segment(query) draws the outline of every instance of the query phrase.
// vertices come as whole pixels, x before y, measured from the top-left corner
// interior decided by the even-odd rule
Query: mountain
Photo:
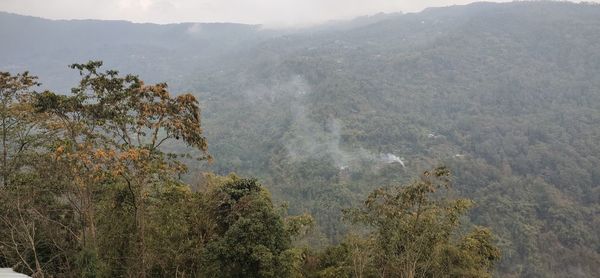
[[[270,31],[260,32],[260,26],[225,23],[189,23],[162,25],[152,24],[136,24],[124,21],[72,20],[49,20],[0,12],[0,35],[5,38],[0,56],[4,70],[19,71],[41,69],[38,75],[52,77],[47,79],[47,86],[59,89],[66,89],[73,84],[73,76],[64,71],[65,67],[75,61],[86,61],[92,59],[102,60],[112,67],[125,71],[136,70],[138,74],[154,79],[164,81],[165,76],[171,81],[178,80],[181,74],[193,70],[197,64],[208,63],[212,57],[234,51],[236,47],[270,36]]]
[[[486,3],[428,9],[420,13],[382,15],[298,30],[271,30],[256,26],[233,24],[136,24],[118,21],[53,21],[4,13],[0,15],[0,70],[15,72],[28,70],[39,76],[46,87],[63,91],[73,85],[78,75],[66,67],[70,63],[104,59],[106,67],[137,74],[151,82],[167,81],[175,91],[191,91],[200,96],[204,126],[215,163],[197,166],[201,170],[257,176],[273,193],[276,201],[287,203],[292,213],[311,212],[319,224],[309,244],[317,245],[340,240],[347,232],[339,210],[355,204],[376,187],[405,182],[432,165],[444,164],[453,169],[455,194],[474,198],[478,204],[466,221],[491,227],[497,235],[504,256],[497,272],[502,277],[594,277],[600,270],[600,133],[600,5],[556,2],[519,2],[502,4]]]

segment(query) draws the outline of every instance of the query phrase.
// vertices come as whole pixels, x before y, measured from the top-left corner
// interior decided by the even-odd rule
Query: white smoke
[[[336,167],[341,170],[350,170],[363,162],[385,164],[399,163],[402,167],[406,167],[405,160],[392,153],[385,153],[377,154],[360,147],[344,146],[343,141],[344,130],[342,120],[331,118],[323,122],[313,119],[310,108],[310,96],[314,93],[308,82],[300,75],[293,75],[285,82],[256,86],[243,92],[248,102],[272,105],[280,105],[284,103],[290,107],[291,116],[287,130],[283,138],[284,145],[289,158],[293,161],[303,161],[309,159],[317,159],[326,158],[331,159]]]
[[[319,158],[330,157],[338,168],[342,168],[347,167],[350,162],[356,159],[357,153],[345,150],[340,146],[341,138],[341,126],[338,120],[332,119],[324,125],[318,123],[312,120],[308,117],[307,109],[302,105],[297,104],[292,106],[293,121],[290,127],[285,145],[289,156],[294,160],[304,160],[310,158]]]
[[[397,163],[401,164],[405,169],[405,164],[403,160],[399,157],[395,155],[390,153],[385,153],[387,154],[383,154],[380,156],[382,162],[390,164],[393,163]]]
[[[336,167],[342,170],[351,170],[351,166],[361,162],[381,163],[388,164],[399,163],[404,169],[406,166],[404,159],[390,153],[384,153],[377,155],[363,148],[353,148],[343,147],[342,140],[343,130],[341,121],[336,119],[331,119],[324,126],[310,119],[307,109],[304,105],[297,104],[292,107],[294,115],[293,122],[290,128],[289,137],[285,144],[289,156],[294,160],[302,160],[310,158],[319,158],[328,157],[332,159]]]

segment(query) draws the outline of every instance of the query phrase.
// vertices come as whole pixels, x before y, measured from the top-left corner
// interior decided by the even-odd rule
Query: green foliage
[[[73,61],[73,53],[85,57],[105,56],[107,64],[140,73],[150,80],[167,80],[174,90],[194,88],[202,102],[202,123],[215,163],[192,165],[189,169],[206,169],[221,174],[233,172],[256,177],[272,192],[275,203],[286,203],[291,215],[311,214],[316,228],[294,243],[325,249],[330,245],[345,246],[349,232],[362,235],[362,230],[343,222],[341,209],[359,206],[362,200],[382,184],[406,184],[418,170],[441,164],[453,169],[455,194],[476,200],[476,205],[460,220],[492,228],[503,251],[501,260],[496,265],[497,275],[511,277],[594,277],[600,270],[599,212],[600,150],[598,146],[600,116],[598,52],[599,7],[591,4],[519,2],[502,4],[482,3],[459,7],[432,9],[417,14],[381,16],[291,34],[257,30],[249,26],[203,28],[202,34],[215,40],[189,38],[184,25],[152,26],[118,23],[123,33],[98,21],[86,23],[100,30],[110,30],[110,39],[88,40],[89,29],[79,22],[64,23],[2,15],[2,26],[20,26],[18,36],[0,27],[3,37],[15,39],[15,44],[0,44],[3,67],[28,64],[52,87],[67,88],[69,78],[58,69]],[[205,193],[231,178],[214,175],[211,181],[191,185],[202,193],[186,197],[186,205],[160,205],[164,190],[148,190],[147,236],[160,239],[162,226],[172,220],[175,225],[164,233],[201,239],[190,243],[190,254],[201,254],[204,247],[221,229],[212,219]],[[128,223],[98,244],[109,247],[113,241],[125,252],[117,259],[106,249],[99,253],[117,269],[118,262],[136,260],[136,239],[116,235],[134,233],[133,201],[126,182],[106,179],[94,200],[102,204],[96,221],[106,223],[97,229],[108,236],[112,222]],[[461,245],[461,240],[471,234],[465,231],[463,237],[453,238],[453,245],[437,253],[456,258],[435,268],[454,265],[454,276],[479,276],[489,260],[480,259],[489,252],[483,232]],[[333,260],[355,249],[345,247],[333,253],[328,267],[320,267],[309,255],[302,263],[303,273],[353,276],[350,259]],[[154,273],[190,266],[185,273],[198,273],[197,260],[171,260],[165,256],[164,261],[150,267]],[[387,153],[405,157],[406,166],[382,163],[373,157]],[[155,263],[169,244],[151,239],[147,251],[157,247]],[[71,179],[45,176],[39,180],[52,181],[53,188],[69,185]],[[318,251],[283,251],[298,264],[297,259]],[[163,143],[164,152],[183,150],[183,144]],[[288,233],[307,227],[284,219]],[[55,213],[67,223],[80,221],[70,213]],[[68,97],[57,94],[47,99],[48,104],[65,102]],[[448,215],[427,218],[431,223],[448,224]],[[375,246],[375,237],[367,237],[358,245]],[[38,167],[57,173],[67,173],[63,167]],[[170,214],[154,215],[154,208],[163,207]],[[96,109],[96,115],[109,115],[108,110]],[[482,255],[465,258],[477,248]],[[109,222],[112,213],[120,220]],[[51,146],[53,152],[65,143]],[[40,55],[31,56],[33,46]],[[15,179],[25,181],[30,178],[20,176]],[[373,256],[360,260],[370,262]]]
[[[496,239],[489,229],[476,226],[465,234],[466,227],[462,227],[460,219],[471,205],[469,200],[451,198],[448,189],[450,178],[448,169],[442,167],[424,173],[421,178],[406,185],[379,189],[371,193],[365,201],[362,207],[346,210],[346,216],[355,223],[366,227],[363,234],[347,236],[340,244],[328,247],[320,253],[307,255],[304,268],[306,277],[491,277],[495,266],[500,258],[500,252],[495,243]],[[354,230],[361,230],[358,225]]]
[[[28,72],[12,75],[7,72],[0,72],[0,123],[2,155],[1,165],[1,186],[5,187],[11,185],[11,179],[16,179],[20,172],[27,164],[27,159],[35,152],[35,148],[40,145],[40,141],[44,139],[44,133],[36,133],[35,131],[38,127],[38,120],[33,112],[32,102],[32,97],[34,93],[33,88],[39,85],[35,76],[31,76]]]
[[[374,248],[372,252],[374,268],[381,277],[474,277],[491,276],[494,263],[500,259],[499,249],[492,243],[493,238],[489,231],[484,229],[476,229],[469,235],[456,239],[461,217],[472,204],[469,200],[462,199],[450,200],[439,191],[448,188],[450,180],[450,174],[447,168],[435,168],[434,170],[424,172],[420,179],[406,186],[377,190],[368,196],[362,208],[348,211],[347,213],[352,221],[365,224],[373,229]]]
[[[0,263],[36,277],[170,277],[277,277],[298,275],[302,258],[298,251],[291,248],[292,236],[302,236],[313,223],[309,214],[285,219],[273,206],[269,192],[253,179],[240,179],[234,174],[224,177],[206,173],[196,186],[196,193],[179,178],[187,170],[181,156],[163,151],[162,142],[178,140],[204,154],[200,159],[206,159],[206,141],[202,133],[197,102],[192,95],[170,96],[165,84],[147,85],[131,74],[121,78],[116,71],[99,72],[100,61],[72,66],[80,70],[82,80],[69,97],[46,91],[34,96],[27,89],[36,83],[26,74],[15,77],[3,73],[0,85],[8,90],[3,112],[14,130],[36,127],[31,137],[10,136],[4,128],[5,150],[26,137],[32,145],[21,148],[18,154],[7,156],[3,166],[11,165],[13,171],[6,174],[0,192]],[[25,121],[15,120],[19,110],[35,113]],[[40,134],[44,135],[44,143],[35,142]],[[15,97],[17,93],[30,97]]]
[[[216,238],[206,246],[204,257],[206,264],[206,275],[210,277],[285,277],[290,269],[284,264],[286,260],[284,251],[290,247],[290,236],[286,230],[283,221],[274,209],[267,191],[260,186],[255,179],[237,179],[218,188],[210,194],[212,213],[218,227]]]
[[[600,115],[598,87],[600,72],[595,61],[600,61],[597,33],[600,25],[600,7],[596,5],[549,2],[517,2],[508,4],[480,3],[459,7],[432,9],[411,15],[392,15],[369,25],[339,30],[323,30],[274,38],[245,50],[243,55],[219,58],[220,68],[212,68],[188,83],[208,93],[201,94],[207,102],[204,117],[213,156],[218,158],[212,169],[223,174],[232,171],[245,175],[257,176],[273,193],[274,199],[286,202],[292,214],[310,213],[317,223],[313,247],[340,242],[351,229],[341,221],[340,209],[355,206],[367,195],[382,184],[407,183],[418,170],[441,164],[454,170],[456,193],[478,202],[466,216],[471,223],[493,228],[504,254],[496,267],[500,276],[524,276],[559,277],[574,276],[595,277],[600,270],[600,235],[596,231],[599,224],[598,215],[600,149],[598,144]],[[373,159],[361,161],[363,152],[376,156],[383,152],[405,157],[407,169]],[[332,121],[339,124],[337,131],[328,127]]]

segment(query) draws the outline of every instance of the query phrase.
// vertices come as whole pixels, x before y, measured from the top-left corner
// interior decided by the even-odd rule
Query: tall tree
[[[79,70],[82,79],[78,86],[72,90],[72,95],[66,96],[47,92],[37,95],[37,110],[52,115],[51,123],[47,126],[59,134],[55,147],[55,158],[65,165],[66,174],[73,179],[70,191],[73,207],[81,217],[81,224],[83,232],[82,245],[94,254],[98,253],[96,220],[97,192],[108,184],[123,184],[130,196],[135,221],[136,239],[136,247],[140,256],[135,271],[146,277],[147,266],[146,237],[146,217],[148,203],[153,191],[170,182],[177,182],[181,174],[187,171],[185,165],[176,159],[179,155],[166,152],[161,148],[165,142],[182,141],[186,145],[199,151],[198,159],[209,159],[206,140],[200,126],[200,112],[196,98],[190,94],[184,94],[174,97],[168,92],[166,84],[147,85],[135,75],[120,76],[115,70],[99,71],[103,62],[92,61],[85,64],[73,64],[72,68]]]

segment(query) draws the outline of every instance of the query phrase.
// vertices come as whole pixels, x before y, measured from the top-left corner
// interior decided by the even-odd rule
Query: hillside
[[[228,24],[189,24],[159,25],[96,21],[51,21],[2,13],[0,17],[0,36],[6,38],[0,46],[0,70],[14,72],[29,70],[40,77],[46,87],[63,91],[76,83],[77,73],[66,68],[69,63],[103,59],[109,67],[140,74],[152,82],[166,81],[177,91],[192,91],[200,97],[203,122],[214,164],[198,166],[202,170],[256,176],[273,192],[275,202],[287,203],[292,213],[310,212],[319,225],[307,243],[316,246],[341,240],[347,232],[339,210],[356,204],[369,192],[382,185],[405,182],[424,169],[443,163],[453,170],[456,194],[473,198],[478,204],[467,221],[492,228],[498,236],[503,258],[498,270],[499,276],[540,277],[593,277],[600,269],[600,144],[600,5],[551,2],[522,2],[502,4],[483,3],[426,10],[420,13],[384,15],[352,22],[340,22],[331,27],[294,30],[268,30],[255,26]]]

